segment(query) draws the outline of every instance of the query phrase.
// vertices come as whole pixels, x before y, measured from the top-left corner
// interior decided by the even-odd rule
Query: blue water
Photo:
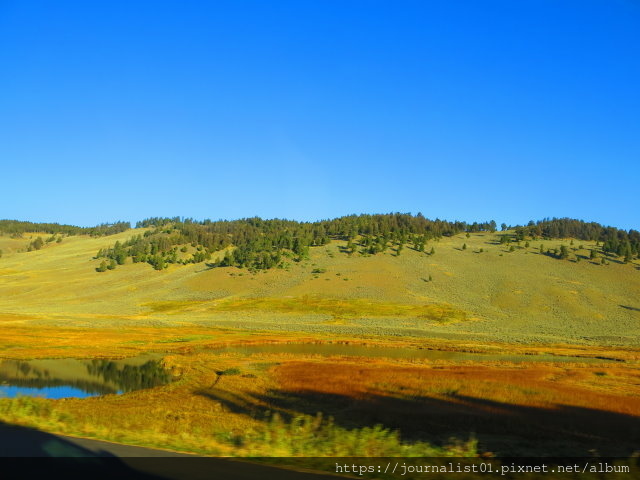
[[[100,395],[99,393],[92,393],[76,388],[67,386],[49,387],[38,388],[10,386],[0,385],[0,398],[12,398],[21,396],[38,397],[53,399],[67,398],[72,397],[79,398],[83,398]]]
[[[104,359],[36,359],[30,360],[0,359],[0,398],[29,397],[39,397],[51,399],[57,399],[74,397],[81,398],[111,394],[120,394],[140,389],[151,388],[171,382],[171,375],[164,370],[158,361],[144,356],[135,358],[114,360]]]

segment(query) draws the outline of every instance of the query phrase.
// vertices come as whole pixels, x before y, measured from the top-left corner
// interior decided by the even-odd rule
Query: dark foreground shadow
[[[332,416],[336,424],[346,428],[370,427],[377,424],[400,432],[402,438],[408,441],[423,440],[438,445],[447,445],[453,437],[464,442],[472,436],[478,440],[480,452],[492,452],[500,456],[554,456],[577,457],[598,455],[628,458],[640,449],[640,417],[593,409],[558,405],[551,408],[542,408],[508,404],[450,393],[447,399],[424,397],[405,397],[368,394],[357,398],[343,395],[326,394],[310,391],[297,393],[274,391],[264,396],[240,396],[215,388],[197,393],[225,406],[228,410],[260,419],[266,417],[267,411],[276,412],[287,421],[297,414],[314,415],[321,411],[325,417]]]
[[[0,423],[0,456],[2,460],[3,475],[8,474],[7,478],[47,478],[54,471],[61,473],[65,478],[72,479],[88,478],[97,479],[117,478],[154,480],[161,477],[146,474],[127,465],[113,454],[105,450],[87,448],[69,439],[30,428]]]
[[[248,480],[272,478],[287,480],[324,480],[336,477],[317,473],[300,471],[228,458],[201,457],[145,448],[84,439],[78,439],[60,436],[25,427],[0,423],[0,462],[2,466],[2,478],[31,479],[63,478],[67,480],[118,480],[122,479],[161,480],[210,480],[214,478],[229,480]]]

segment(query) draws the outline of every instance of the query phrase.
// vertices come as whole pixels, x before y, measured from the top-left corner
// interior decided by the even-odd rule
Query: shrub
[[[231,439],[235,445],[243,446],[250,455],[287,456],[336,456],[340,457],[355,456],[477,456],[477,442],[474,438],[464,443],[453,440],[450,445],[439,447],[421,441],[410,443],[402,441],[398,432],[387,429],[381,425],[350,429],[337,425],[332,417],[325,420],[320,412],[316,416],[304,415],[296,415],[288,423],[277,413],[269,417],[265,425],[245,435]]]

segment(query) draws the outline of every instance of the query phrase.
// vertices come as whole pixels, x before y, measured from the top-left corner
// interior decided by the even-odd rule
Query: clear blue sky
[[[472,221],[489,219],[514,224],[550,216],[569,216],[627,228],[640,228],[640,2],[634,0],[374,1],[325,0],[293,1],[65,1],[0,0],[0,217],[90,225],[107,221],[181,215],[197,218],[280,217],[311,220],[353,213],[422,212],[425,216]]]

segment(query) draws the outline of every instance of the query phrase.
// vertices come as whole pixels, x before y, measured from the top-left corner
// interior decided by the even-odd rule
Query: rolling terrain
[[[62,235],[29,252],[27,247],[45,232],[0,237],[0,349],[8,367],[32,359],[38,368],[49,359],[130,358],[152,352],[173,379],[169,384],[120,394],[55,400],[36,398],[0,399],[0,421],[51,432],[206,455],[236,456],[531,455],[631,455],[639,449],[640,383],[640,261],[602,252],[602,243],[576,239],[516,239],[516,231],[461,233],[429,239],[423,248],[391,246],[373,255],[338,237],[321,246],[311,246],[304,256],[285,255],[278,267],[259,269],[219,265],[237,247],[225,246],[200,263],[171,263],[158,269],[127,256],[116,268],[99,271],[105,257],[96,254],[153,229],[144,226],[106,236]],[[179,250],[178,261],[200,251],[188,243]],[[305,344],[331,346],[328,350],[305,348]],[[565,259],[552,252],[566,250]]]
[[[100,261],[93,258],[98,250],[139,233],[140,228],[107,237],[72,236],[33,252],[19,252],[35,233],[18,240],[0,236],[0,248],[5,252],[0,261],[0,317],[5,325],[29,324],[71,326],[127,325],[131,326],[182,325],[298,332],[402,336],[535,342],[567,342],[633,346],[640,333],[640,272],[637,260],[628,264],[612,258],[607,265],[587,259],[593,242],[564,240],[531,241],[527,248],[522,241],[513,251],[497,241],[503,233],[476,233],[467,238],[462,234],[428,243],[436,250],[432,255],[407,248],[397,257],[392,249],[374,256],[344,253],[344,242],[336,241],[322,247],[312,247],[307,260],[286,262],[286,268],[252,272],[234,267],[209,268],[206,263],[175,265],[159,272],[142,263],[127,265],[99,274],[95,270]],[[540,243],[554,249],[564,244],[584,261],[561,260],[539,253]]]

